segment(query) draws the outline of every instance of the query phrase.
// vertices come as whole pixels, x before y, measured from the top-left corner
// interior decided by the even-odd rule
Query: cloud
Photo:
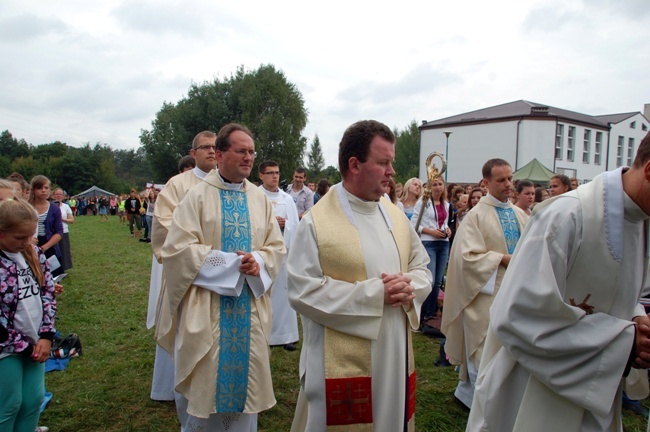
[[[234,31],[245,34],[251,31],[248,25],[232,14],[209,3],[209,2],[193,8],[189,3],[181,2],[175,3],[138,1],[140,2],[124,2],[110,13],[116,20],[119,26],[128,30],[156,35],[181,35],[188,38],[203,39],[212,37],[216,34],[224,35]]]
[[[42,18],[38,16],[30,14],[21,14],[0,19],[0,39],[4,42],[11,42],[22,41],[52,34],[65,34],[68,30],[68,26],[62,21],[58,19],[46,18]]]
[[[445,71],[434,69],[433,65],[426,63],[421,63],[393,82],[362,82],[349,87],[338,94],[337,99],[354,104],[391,104],[400,99],[418,98],[431,93],[444,86],[461,81],[461,77]]]
[[[522,25],[524,32],[532,32],[536,31],[545,32],[554,32],[562,30],[567,27],[581,22],[581,15],[576,11],[567,10],[555,5],[538,8],[530,12],[523,22]]]
[[[589,8],[598,7],[604,9],[607,13],[621,16],[636,21],[644,20],[646,18],[650,17],[650,7],[649,9],[647,0],[627,0],[623,1],[605,0],[585,0],[585,8]]]

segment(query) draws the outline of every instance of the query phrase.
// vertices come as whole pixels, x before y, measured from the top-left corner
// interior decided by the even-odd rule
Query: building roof
[[[613,124],[617,124],[621,122],[638,114],[638,112],[631,112],[627,113],[614,114],[594,116],[594,117],[604,123],[608,124],[612,123]]]
[[[608,123],[599,118],[608,116],[593,116],[524,100],[520,100],[473,111],[425,123],[420,126],[420,129],[432,129],[449,126],[455,126],[467,124],[492,122],[512,119],[529,118],[556,118],[560,120],[579,124],[583,124],[604,129],[608,129]]]

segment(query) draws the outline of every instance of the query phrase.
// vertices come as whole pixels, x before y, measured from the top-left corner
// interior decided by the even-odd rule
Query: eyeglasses
[[[203,145],[195,147],[195,150],[208,150],[216,151],[216,146],[214,145]]]
[[[238,156],[243,158],[244,157],[247,155],[252,156],[250,157],[255,158],[257,156],[257,152],[256,152],[252,150],[239,149],[235,150],[231,149],[229,149],[225,151],[231,151],[237,154]]]
[[[261,174],[266,175],[278,175],[281,173],[278,171],[268,171],[264,173]]]

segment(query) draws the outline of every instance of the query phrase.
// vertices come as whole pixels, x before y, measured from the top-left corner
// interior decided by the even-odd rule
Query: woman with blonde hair
[[[16,198],[16,188],[14,185],[14,183],[7,180],[0,179],[0,202],[8,199],[12,199]]]
[[[447,200],[447,192],[443,178],[438,178],[432,182],[430,199],[425,202],[421,198],[415,205],[414,212],[410,222],[414,228],[420,217],[420,224],[417,229],[431,262],[427,266],[433,276],[432,291],[423,304],[421,308],[422,323],[436,316],[438,305],[438,297],[448,260],[452,230],[449,222],[453,214],[453,208]]]
[[[410,220],[413,214],[415,204],[422,195],[422,183],[419,179],[414,177],[406,181],[403,190],[400,200],[403,207],[403,211]]]
[[[55,286],[44,254],[31,241],[37,229],[38,216],[34,208],[22,199],[12,199],[0,202],[0,368],[2,375],[0,382],[0,431],[36,431],[40,414],[40,408],[44,395],[44,362],[50,357],[51,343],[55,333],[54,324],[56,305],[54,294]]]

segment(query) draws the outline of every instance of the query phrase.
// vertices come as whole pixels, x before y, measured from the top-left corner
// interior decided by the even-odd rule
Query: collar
[[[342,183],[338,183],[330,188],[329,193],[335,192],[340,203],[342,207],[344,213],[349,222],[357,229],[359,228],[356,222],[350,203],[348,196],[349,192],[345,190]],[[389,230],[392,231],[392,224],[385,207],[381,202],[377,202],[378,207],[384,219]],[[352,194],[349,195],[353,196]]]
[[[277,193],[281,190],[279,188],[275,188],[277,189],[273,191],[268,189],[263,185],[263,184],[258,187],[262,188],[265,191],[271,193]]]
[[[508,199],[506,202],[502,202],[495,198],[495,197],[488,193],[486,196],[487,200],[491,201],[490,202],[489,204],[491,204],[495,206],[496,207],[505,208],[509,208],[511,203]]]
[[[197,167],[196,167],[192,170],[196,177],[203,180],[208,173],[204,171]]]
[[[236,183],[234,183],[228,180],[221,176],[219,172],[216,173],[223,184],[224,188],[228,190],[234,190],[238,191],[243,189],[244,182]]]

